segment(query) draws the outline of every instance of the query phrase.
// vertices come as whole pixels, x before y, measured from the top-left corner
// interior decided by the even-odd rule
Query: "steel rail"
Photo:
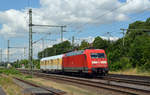
[[[127,79],[114,77],[104,76],[106,77],[101,77],[101,79],[112,81],[118,82],[122,82],[127,83],[139,85],[150,86],[150,82],[148,81],[139,80],[131,79]]]
[[[150,76],[143,76],[139,75],[141,76],[137,75],[132,75],[118,74],[110,74],[107,76],[111,77],[122,78],[131,79],[142,80],[146,80],[150,81]]]
[[[59,75],[49,74],[39,73],[35,72],[34,75],[36,75],[36,76],[48,79],[53,79],[60,80],[64,81],[78,84],[82,85],[86,85],[87,86],[99,88],[111,91],[118,92],[123,94],[132,95],[141,95],[141,93],[145,93],[143,94],[147,95],[145,94],[150,92],[150,91],[138,89],[127,87],[126,87],[115,85],[103,83],[92,81],[85,79],[78,78],[65,76]],[[26,73],[28,73],[27,71]],[[125,91],[126,90],[128,91]]]
[[[122,83],[120,82],[127,83],[136,84],[136,81],[137,82],[140,82],[138,81],[130,80],[132,81],[126,80],[126,82],[123,78],[122,80],[120,79],[121,80],[117,79],[115,80],[115,78],[110,79],[108,78],[105,80],[109,82],[107,83],[104,83],[100,82],[92,81],[88,79],[80,78],[73,77],[60,75],[53,74],[49,74],[41,73],[40,72],[36,70],[36,72],[34,73],[37,77],[38,76],[46,78],[52,78],[54,79],[66,81],[79,84],[85,85],[98,88],[101,88],[117,92],[128,93],[130,95],[141,95],[141,93],[144,93],[144,95],[149,95],[146,93],[150,93],[150,91],[148,90],[146,90],[138,88],[129,87],[118,85],[117,85],[112,84],[108,83],[114,81],[118,82]],[[138,83],[137,84],[144,85],[146,83]],[[120,91],[119,89],[124,89],[124,90]],[[149,84],[146,85],[149,86]],[[27,72],[29,71],[24,71]],[[126,90],[128,91],[123,91]]]
[[[62,95],[66,94],[66,92],[59,90],[59,91],[56,89],[51,89],[48,87],[41,86],[30,82],[16,77],[12,77],[15,79],[27,84],[32,85],[30,86],[41,88],[54,94],[51,95]],[[41,93],[40,95],[42,95]],[[57,91],[56,92],[56,90],[57,90]]]

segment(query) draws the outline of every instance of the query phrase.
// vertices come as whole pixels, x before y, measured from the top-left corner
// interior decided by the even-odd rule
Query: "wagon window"
[[[105,54],[103,53],[91,53],[91,58],[105,58]]]

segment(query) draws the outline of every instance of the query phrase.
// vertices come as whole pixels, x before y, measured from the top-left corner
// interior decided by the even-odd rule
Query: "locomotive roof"
[[[42,58],[41,61],[49,60],[54,59],[62,58],[63,56],[63,54],[60,55],[59,55],[48,57]]]
[[[84,50],[78,50],[80,51],[75,51],[67,53],[66,52],[66,56],[70,56],[83,54]]]
[[[86,49],[84,50],[73,51],[65,54],[67,55],[65,56],[71,56],[83,54],[84,51],[87,50],[104,50],[102,49]]]

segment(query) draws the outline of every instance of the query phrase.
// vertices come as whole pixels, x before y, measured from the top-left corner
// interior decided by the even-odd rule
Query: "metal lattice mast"
[[[32,59],[33,53],[32,48],[33,50],[32,43],[32,9],[29,9],[29,61],[31,69],[31,73],[34,74],[32,72],[33,66]]]
[[[124,32],[120,32],[123,34],[123,45],[124,47],[124,43],[125,31],[127,29],[119,29],[123,31]]]
[[[6,68],[8,63],[9,65],[9,47],[10,49],[9,45],[9,41],[8,39],[8,43],[7,52],[7,64],[5,64],[5,66]]]
[[[2,49],[0,49],[0,61],[2,64]]]

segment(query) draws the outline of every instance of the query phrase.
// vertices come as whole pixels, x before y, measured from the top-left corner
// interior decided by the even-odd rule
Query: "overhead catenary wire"
[[[80,32],[82,32],[81,30]],[[29,1],[30,0],[28,0],[28,1]]]
[[[132,20],[132,22],[136,20],[141,20],[139,18],[143,16],[147,13],[142,13],[144,14],[140,15],[140,17],[138,16],[137,18],[137,15],[135,16],[130,17],[130,23]],[[116,30],[112,29],[110,30],[114,30],[110,32],[113,33],[115,33],[115,35],[119,35],[117,34],[121,32],[118,32]],[[118,25],[118,23],[116,23],[112,25],[111,24],[110,29],[112,27],[113,29],[115,25]],[[119,23],[119,26],[125,25],[124,24],[124,23]],[[118,27],[118,31],[120,31],[120,28],[123,28],[121,27]],[[145,11],[144,9],[143,11],[139,12],[141,13]],[[150,9],[150,8],[145,9],[147,10],[148,9]]]
[[[130,21],[136,20],[137,19],[144,15],[147,13],[143,13],[145,14],[140,15],[140,17],[138,15],[138,18],[136,14],[136,16],[130,16]],[[115,35],[119,35],[117,34],[121,32],[117,32],[116,30],[111,29],[111,33],[115,33]],[[116,23],[110,26],[110,29],[112,27],[113,29],[115,25],[118,25],[117,21]],[[146,8],[146,9],[141,11],[140,13],[141,13],[146,12],[144,11],[149,9],[150,9],[150,8]],[[119,23],[120,25],[119,26],[123,25],[125,23]],[[122,27],[118,27],[118,31],[120,31],[120,28]],[[112,32],[112,30],[113,30],[113,31]],[[93,33],[93,32],[92,31],[92,33]],[[79,33],[78,32],[78,34],[79,34]]]
[[[115,11],[127,5],[129,2],[125,3],[124,4],[120,6],[110,10],[111,11],[108,11],[101,15],[96,17],[95,19],[99,19],[99,18],[104,16],[110,13],[111,12]],[[79,30],[76,34],[79,35],[77,34],[81,33],[81,30]],[[86,23],[82,25],[83,26],[87,25],[88,24],[90,23]],[[77,28],[81,28],[82,27],[80,26]],[[134,0],[130,0],[132,1]]]

